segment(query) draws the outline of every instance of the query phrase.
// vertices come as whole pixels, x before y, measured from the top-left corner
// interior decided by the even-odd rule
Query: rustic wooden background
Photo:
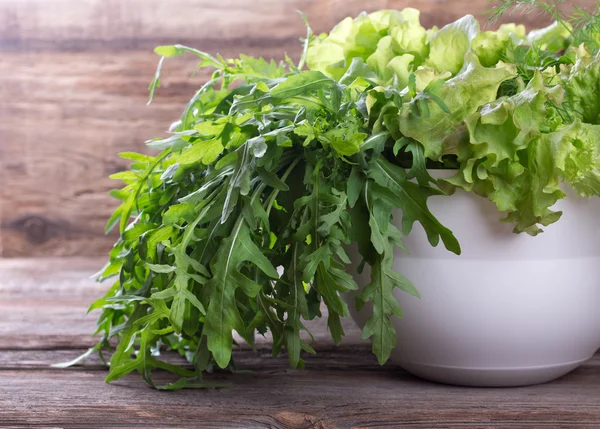
[[[315,32],[326,31],[345,16],[356,16],[360,11],[411,6],[421,8],[423,25],[442,25],[467,13],[483,18],[490,5],[486,0],[120,0],[1,0],[0,5],[0,256],[9,257],[103,255],[110,248],[116,237],[103,235],[103,226],[115,205],[106,192],[117,185],[106,177],[127,167],[116,155],[123,151],[145,151],[144,141],[162,134],[179,115],[185,102],[207,76],[201,74],[189,79],[196,63],[193,58],[173,59],[165,63],[163,84],[154,103],[147,108],[147,87],[155,69],[157,58],[152,51],[155,45],[181,43],[226,56],[235,56],[239,53],[281,59],[286,51],[296,60],[301,49],[298,39],[306,32],[296,10],[305,11]],[[548,20],[538,15],[515,15],[510,19],[532,26],[546,25]],[[579,0],[581,6],[591,6],[597,0]]]

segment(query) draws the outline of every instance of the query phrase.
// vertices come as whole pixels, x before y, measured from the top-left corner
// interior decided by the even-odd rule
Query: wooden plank
[[[143,141],[160,135],[179,114],[185,101],[207,76],[203,73],[189,82],[188,77],[194,68],[193,58],[174,59],[165,65],[165,79],[155,105],[145,108],[147,85],[153,74],[157,58],[152,52],[154,45],[181,42],[230,57],[242,52],[252,55],[280,58],[286,50],[297,59],[301,49],[298,39],[306,32],[296,9],[306,12],[316,32],[326,31],[345,16],[354,16],[364,9],[420,7],[425,25],[444,24],[470,11],[481,18],[490,6],[484,1],[452,0],[378,0],[367,2],[356,0],[289,0],[230,0],[219,2],[204,0],[128,0],[5,0],[0,3],[0,74],[0,183],[0,254],[9,257],[95,255],[105,254],[115,240],[114,236],[105,237],[101,229],[116,203],[106,194],[116,184],[106,178],[111,173],[123,170],[127,165],[115,156],[120,151],[145,151]],[[514,16],[514,20],[538,26],[548,23],[536,14]],[[581,0],[578,4],[589,7],[595,0]]]
[[[301,10],[307,15],[315,32],[326,31],[346,16],[355,16],[364,10],[419,8],[422,12],[422,21],[425,26],[442,25],[469,13],[484,21],[491,6],[487,1],[451,0],[373,0],[366,2],[359,0],[293,0],[289,1],[261,0],[250,2],[242,0],[228,0],[220,2],[205,0],[173,0],[166,2],[159,0],[85,0],[74,2],[67,0],[10,0],[3,2],[0,12],[0,20],[5,24],[0,32],[3,50],[66,51],[98,50],[102,51],[152,49],[156,44],[180,41],[203,42],[198,46],[206,50],[219,50],[235,44],[238,50],[259,46],[277,48],[304,35],[304,25],[296,11]],[[535,26],[544,25],[549,20],[534,14],[516,14],[506,18]],[[594,0],[579,0],[574,3],[584,6],[594,5]]]
[[[170,123],[178,117],[188,96],[205,76],[199,75],[193,82],[187,79],[195,67],[190,59],[176,60],[167,65],[166,71],[174,77],[166,80],[156,104],[146,108],[147,86],[157,59],[151,52],[126,55],[57,53],[25,54],[6,53],[0,61],[0,73],[7,77],[0,85],[0,91],[8,93],[11,102],[0,101],[0,172],[8,186],[0,186],[0,216],[4,239],[4,256],[105,254],[115,240],[115,236],[104,237],[103,226],[117,203],[108,196],[108,190],[121,186],[107,176],[126,168],[127,163],[116,156],[119,151],[146,151],[143,142],[155,136],[161,136]],[[39,69],[47,70],[40,77]],[[43,134],[31,130],[44,130]]]
[[[286,357],[272,358],[264,342],[257,351],[235,350],[234,357],[238,368],[254,372],[233,374],[222,372],[208,375],[205,381],[230,384],[226,388],[215,390],[192,390],[164,393],[149,389],[136,373],[108,385],[103,381],[107,371],[94,356],[81,367],[64,370],[50,368],[49,364],[73,359],[86,345],[77,338],[90,327],[72,313],[84,312],[89,302],[103,287],[93,283],[88,277],[103,261],[98,258],[0,259],[0,422],[0,427],[77,428],[171,428],[182,427],[225,428],[410,428],[594,428],[600,420],[600,354],[570,374],[554,382],[538,386],[510,389],[476,389],[440,385],[419,380],[392,363],[380,367],[370,352],[368,343],[357,339],[358,329],[351,324],[346,327],[351,339],[338,348],[332,344],[323,319],[311,327],[317,338],[317,356],[307,356],[306,370],[289,370]],[[154,380],[160,384],[171,380],[168,374],[158,371]],[[168,361],[182,361],[178,355],[168,354]],[[17,313],[26,315],[15,324],[11,322]],[[55,313],[48,311],[56,306],[65,310]]]
[[[89,305],[104,294],[111,282],[99,284],[89,277],[104,265],[103,258],[0,258],[0,341],[0,350],[82,349],[93,346],[97,342],[91,335],[96,329],[97,311],[86,315]],[[330,334],[320,321],[311,321],[306,324],[315,337],[315,347],[330,347],[331,343]],[[345,344],[353,345],[365,342],[360,340],[360,331],[351,320],[345,319],[342,324],[346,332]],[[270,338],[257,337],[257,347],[264,349],[269,347]],[[324,307],[322,313],[327,314]]]
[[[207,381],[230,383],[229,387],[218,390],[191,390],[163,393],[148,389],[139,376],[129,376],[107,386],[103,381],[106,372],[94,370],[51,371],[47,370],[6,370],[1,372],[0,397],[0,422],[11,427],[19,425],[69,427],[182,427],[199,426],[203,427],[320,428],[483,428],[503,427],[518,428],[597,428],[600,378],[597,368],[591,372],[584,367],[561,380],[544,385],[514,389],[473,389],[439,385],[419,380],[400,370],[372,371],[363,369],[278,371],[262,371],[252,374],[220,374],[207,377]],[[159,375],[156,382],[165,382]]]
[[[367,341],[360,343],[345,342],[336,347],[331,341],[323,342],[317,346],[318,351],[316,355],[304,355],[307,369],[314,371],[353,371],[357,370],[372,371],[395,371],[400,369],[392,363],[383,367],[378,364],[370,349],[370,345]],[[62,348],[58,345],[50,349],[10,349],[0,350],[0,370],[53,370],[50,365],[73,360],[88,349]],[[233,349],[233,357],[239,370],[248,370],[268,373],[279,372],[285,373],[289,371],[288,359],[285,354],[275,358],[271,355],[270,343],[257,343],[257,350],[251,350],[245,347]],[[71,370],[102,370],[106,372],[106,368],[98,356],[94,354]],[[176,353],[165,353],[162,357],[165,361],[182,365],[187,365],[186,361]],[[586,365],[600,368],[600,356]],[[327,327],[321,322],[317,328],[319,332]]]
[[[91,335],[95,330],[95,314],[86,316],[87,307],[97,298],[101,296],[108,286],[96,283],[88,277],[103,266],[103,260],[99,258],[92,259],[74,258],[68,260],[48,258],[23,260],[13,259],[0,259],[0,337],[0,349],[41,349],[55,347],[70,347],[83,348],[96,344]]]

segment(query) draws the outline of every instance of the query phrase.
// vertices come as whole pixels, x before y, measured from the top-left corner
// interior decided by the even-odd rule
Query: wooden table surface
[[[264,343],[255,351],[236,351],[234,355],[238,368],[254,372],[211,375],[210,380],[231,383],[230,387],[217,390],[193,390],[161,392],[150,389],[136,373],[111,384],[104,384],[106,370],[95,357],[80,367],[64,370],[50,368],[50,364],[72,359],[94,343],[90,336],[95,324],[95,314],[86,316],[86,307],[108,286],[96,284],[88,277],[101,266],[103,261],[97,258],[47,258],[43,259],[0,259],[0,427],[97,428],[143,428],[166,427],[239,428],[591,428],[600,427],[600,355],[574,372],[552,383],[531,387],[507,389],[462,388],[435,384],[415,378],[394,365],[378,366],[367,345],[359,340],[359,330],[348,321],[345,327],[349,337],[339,348],[332,345],[322,324],[313,325],[312,330],[316,335],[317,356],[308,356],[306,370],[289,371],[286,356],[274,359]]]

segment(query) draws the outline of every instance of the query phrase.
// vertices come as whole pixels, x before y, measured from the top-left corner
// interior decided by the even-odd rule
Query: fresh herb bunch
[[[149,141],[148,147],[163,151],[155,157],[128,152],[120,155],[132,161],[130,170],[112,176],[126,184],[111,194],[123,201],[110,220],[106,230],[118,225],[121,234],[99,279],[118,278],[111,289],[90,308],[103,310],[98,322],[99,344],[88,352],[112,350],[108,382],[136,370],[153,386],[169,389],[206,386],[201,376],[215,367],[232,368],[233,330],[251,347],[256,333],[273,335],[273,355],[285,348],[292,368],[304,365],[300,352],[314,353],[304,321],[321,316],[321,303],[326,304],[329,331],[337,344],[344,336],[341,319],[350,313],[341,295],[358,288],[346,267],[351,262],[344,249],[355,244],[371,270],[371,283],[358,293],[357,308],[371,302],[373,312],[363,331],[382,365],[397,343],[391,316],[403,316],[392,290],[398,288],[419,296],[411,282],[392,268],[396,248],[405,250],[401,241],[418,221],[434,247],[441,241],[448,250],[460,254],[459,242],[426,207],[428,197],[452,192],[457,187],[490,198],[515,226],[515,231],[534,235],[561,216],[550,208],[564,194],[558,184],[565,181],[584,196],[600,195],[600,59],[590,45],[575,46],[573,36],[551,28],[527,34],[522,26],[504,25],[499,30],[482,32],[471,15],[440,29],[423,29],[417,10],[381,11],[342,21],[329,35],[307,36],[302,62],[297,67],[288,59],[280,64],[244,56],[232,61],[179,45],[156,48],[161,58],[150,92],[154,96],[164,58],[191,52],[200,58],[200,67],[214,67],[213,78],[195,93],[168,138]],[[160,353],[166,348],[179,351],[193,366],[193,370],[160,360]],[[177,383],[155,386],[150,374],[158,367],[182,376]],[[456,176],[439,183],[429,175],[430,168],[456,168]],[[305,59],[310,70],[302,70]]]
[[[496,4],[490,12],[490,22],[494,23],[501,17],[509,13],[519,12],[524,13],[535,13],[536,11],[549,16],[556,22],[546,32],[558,31],[558,34],[565,34],[568,38],[570,44],[577,46],[583,43],[588,49],[597,51],[600,47],[600,41],[598,37],[600,33],[600,1],[596,6],[595,10],[590,11],[575,4],[571,5],[565,0],[488,0]]]

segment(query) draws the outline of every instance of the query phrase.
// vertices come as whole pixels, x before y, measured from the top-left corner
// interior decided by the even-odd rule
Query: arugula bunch
[[[522,26],[504,25],[499,30],[482,32],[471,15],[440,29],[423,29],[416,9],[400,11],[381,11],[342,21],[329,35],[312,36],[309,29],[302,61],[297,67],[289,59],[279,64],[245,56],[231,61],[180,45],[157,47],[161,59],[150,89],[151,99],[159,85],[163,59],[190,52],[200,58],[199,67],[215,68],[212,78],[195,93],[167,138],[150,140],[148,147],[162,151],[156,156],[122,153],[131,163],[130,170],[112,175],[126,186],[111,193],[122,202],[108,222],[107,230],[117,226],[121,233],[98,280],[117,277],[111,289],[89,309],[102,309],[97,328],[102,340],[87,353],[112,351],[107,382],[137,370],[151,386],[168,389],[206,386],[201,375],[218,368],[232,368],[233,331],[252,348],[256,333],[273,336],[273,356],[285,349],[292,368],[304,366],[301,352],[314,353],[304,322],[321,316],[321,302],[328,308],[327,325],[336,344],[344,335],[341,318],[350,315],[342,294],[359,288],[345,267],[351,263],[345,249],[356,244],[365,263],[371,266],[371,281],[358,295],[356,306],[372,303],[373,314],[364,327],[363,338],[372,338],[373,350],[382,365],[397,343],[391,316],[402,317],[402,310],[393,293],[394,288],[419,296],[411,281],[393,269],[396,248],[405,251],[402,240],[419,221],[431,243],[460,254],[458,239],[427,209],[427,197],[449,193],[458,187],[491,199],[515,226],[515,231],[534,235],[561,216],[550,207],[564,194],[558,185],[564,180],[584,196],[600,195],[600,57],[586,45],[574,46],[572,35],[552,28],[527,34]],[[164,386],[154,385],[151,372],[158,367],[179,375],[181,380]],[[178,350],[194,368],[171,364],[160,357],[164,349]],[[456,168],[456,176],[439,183],[429,175],[430,168]],[[310,70],[302,70],[305,59]]]

